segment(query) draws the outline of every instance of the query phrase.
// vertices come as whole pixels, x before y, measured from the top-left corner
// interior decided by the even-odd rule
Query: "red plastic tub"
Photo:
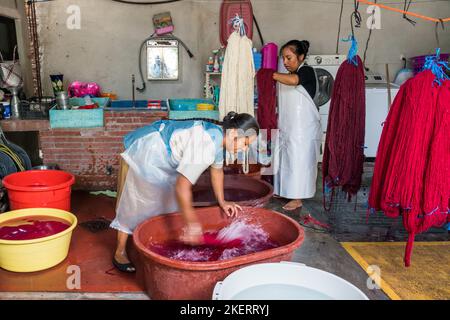
[[[242,206],[263,207],[269,202],[273,194],[273,186],[262,180],[239,175],[224,175],[224,192],[225,200],[228,201],[234,202]],[[194,206],[199,207],[216,206],[217,204],[216,198],[210,180],[210,175],[202,175],[192,189],[193,195]]]
[[[302,243],[304,239],[304,232],[300,225],[292,219],[282,214],[268,209],[245,207],[245,212],[241,214],[246,217],[250,223],[257,223],[268,233],[271,239],[278,243],[279,247],[233,258],[225,260],[205,262],[193,262],[176,260],[157,254],[146,247],[150,243],[163,243],[170,240],[178,239],[184,226],[184,220],[179,213],[161,215],[149,219],[140,224],[133,233],[133,241],[138,253],[138,259],[135,258],[138,277],[143,279],[146,290],[151,299],[205,300],[211,299],[214,287],[217,282],[223,280],[231,273],[241,268],[255,263],[289,261],[292,257],[294,252]],[[229,224],[230,220],[225,218],[218,207],[210,207],[195,210],[204,230],[218,230]]]
[[[53,208],[70,211],[70,207],[71,188],[75,181],[73,174],[58,170],[30,170],[28,171],[14,173],[7,176],[2,181],[8,192],[8,196],[11,210],[30,208]]]

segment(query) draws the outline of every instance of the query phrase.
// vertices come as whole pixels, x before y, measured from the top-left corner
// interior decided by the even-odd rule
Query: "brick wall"
[[[77,181],[73,189],[94,190],[116,189],[119,160],[119,155],[123,150],[123,136],[137,128],[144,126],[167,116],[167,112],[157,111],[105,111],[104,120],[104,127],[80,129],[52,129],[40,132],[40,145],[44,164],[57,163],[63,171],[67,171],[75,175]]]

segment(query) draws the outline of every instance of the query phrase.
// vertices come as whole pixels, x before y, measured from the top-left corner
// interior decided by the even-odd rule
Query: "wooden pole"
[[[388,101],[388,109],[389,111],[392,103],[391,85],[389,69],[389,66],[386,62],[386,77],[387,83]]]

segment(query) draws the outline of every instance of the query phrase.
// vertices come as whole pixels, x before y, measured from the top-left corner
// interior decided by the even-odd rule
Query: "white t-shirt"
[[[173,133],[169,141],[171,152],[171,156],[173,161],[178,164],[176,171],[184,176],[193,184],[195,184],[199,177],[207,168],[211,166],[215,168],[222,168],[223,164],[223,157],[219,154],[223,151],[218,149],[210,134],[205,130],[203,126],[199,124],[187,129],[177,130]]]

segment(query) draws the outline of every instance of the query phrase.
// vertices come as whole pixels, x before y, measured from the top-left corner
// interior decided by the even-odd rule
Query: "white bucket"
[[[282,262],[280,263],[265,263],[252,265],[238,270],[227,276],[224,281],[218,282],[215,286],[212,299],[215,300],[369,300],[365,294],[352,284],[345,280],[330,273],[314,268],[308,267],[303,264],[290,262]]]

